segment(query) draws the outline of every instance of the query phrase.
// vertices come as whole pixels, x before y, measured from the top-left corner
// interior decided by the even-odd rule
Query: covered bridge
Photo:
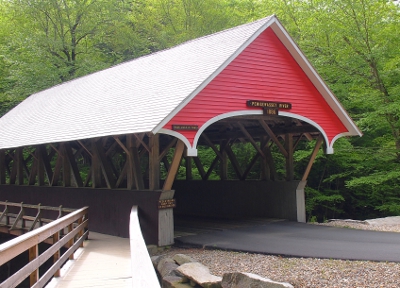
[[[69,207],[90,206],[91,230],[124,237],[128,236],[128,215],[132,205],[139,205],[142,228],[147,244],[167,245],[173,243],[173,214],[221,217],[237,217],[260,216],[305,221],[304,187],[315,156],[322,144],[326,153],[333,153],[333,144],[341,136],[362,135],[339,102],[308,61],[276,17],[272,16],[260,20],[187,42],[169,49],[123,63],[114,67],[70,81],[32,95],[0,119],[0,199]],[[317,140],[308,165],[299,180],[294,177],[293,153],[302,141],[308,141]],[[249,143],[255,153],[245,161],[239,161],[235,147],[239,143]],[[213,153],[210,162],[201,155]],[[279,173],[277,166],[283,167],[285,173]],[[197,153],[200,148],[208,153]],[[178,172],[181,180],[175,180]]]

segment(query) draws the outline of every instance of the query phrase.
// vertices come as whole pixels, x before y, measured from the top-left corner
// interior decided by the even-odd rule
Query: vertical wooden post
[[[228,156],[226,150],[224,149],[227,145],[227,140],[224,140],[224,141],[220,143],[220,153],[222,157],[221,156],[220,163],[220,179],[223,180],[227,180],[228,178]]]
[[[134,168],[132,152],[132,146],[135,145],[134,140],[135,142],[134,135],[127,135],[126,138],[126,150],[127,148],[126,155],[126,161],[128,161],[127,172],[126,171],[127,186],[127,190],[131,190],[135,188],[134,175]]]
[[[21,146],[20,148],[16,148],[15,153],[16,162],[17,166],[17,177],[18,185],[23,185],[24,178],[23,171],[23,164],[24,166],[23,159],[23,149]]]
[[[97,149],[96,144],[96,140],[94,139],[91,140],[92,156],[92,163],[91,161],[92,169],[92,188],[100,188],[101,186],[101,167],[99,157],[97,152],[96,154]]]
[[[158,246],[163,246],[170,245],[174,243],[174,225],[173,208],[169,208],[165,209],[159,209],[159,217],[158,222],[159,220],[158,229]],[[160,200],[166,200],[173,199],[174,194],[174,190],[164,191],[166,190],[162,191],[162,192],[160,196]]]
[[[270,148],[269,145],[266,145],[264,149],[265,153],[265,154],[270,172],[270,178],[273,182],[274,181],[278,180],[278,176],[275,165],[273,156]]]
[[[38,257],[38,245],[34,245],[33,247],[29,248],[29,262],[33,261],[34,260]],[[32,286],[38,281],[39,277],[39,268],[30,274],[30,286]]]
[[[150,148],[149,157],[149,189],[152,190],[156,190],[160,189],[160,171],[159,152],[160,154],[159,147],[159,134],[154,134],[156,135],[151,135],[149,138],[149,150]]]
[[[74,180],[76,188],[77,187],[83,187],[83,182],[79,172],[79,169],[72,151],[70,144],[67,142],[65,143],[64,144],[64,150],[65,152],[64,157],[67,161],[69,166],[70,179],[72,179]]]
[[[47,154],[47,150],[45,145],[40,145],[38,148],[40,152],[41,162],[42,160],[44,170],[50,186],[53,178],[53,171],[51,167],[50,161],[49,157],[50,158],[54,157]]]
[[[68,158],[65,144],[63,143],[61,146],[60,152],[62,153],[63,165],[63,179],[64,187],[70,187],[71,185],[71,168],[70,163]]]
[[[43,151],[39,145],[36,149],[37,165],[37,171],[38,181],[38,185],[41,186],[45,185],[44,180],[44,158]]]
[[[133,180],[138,190],[143,190],[144,188],[143,175],[141,169],[140,162],[140,158],[138,150],[137,145],[136,137],[133,135],[127,135],[127,148],[129,152],[127,156],[129,161],[129,166],[130,166],[127,173],[128,185],[128,189],[132,189],[133,187]]]
[[[59,241],[60,237],[60,233],[59,231],[54,234],[53,235],[53,245]],[[55,263],[59,260],[60,256],[60,250],[56,250],[58,251],[53,255],[53,263]],[[60,277],[60,269],[59,269],[55,272],[54,277]]]
[[[1,150],[0,151],[0,184],[6,184],[6,174],[5,157],[5,150],[3,149]]]
[[[261,167],[260,178],[262,180],[269,180],[271,179],[270,174],[270,168],[268,164],[268,158],[267,160],[268,154],[266,146],[268,145],[268,140],[270,139],[266,136],[263,136],[261,142],[261,146],[263,150],[265,157],[261,159],[260,163]]]
[[[285,135],[285,148],[287,152],[286,163],[286,180],[288,181],[292,181],[294,178],[294,162],[293,155],[294,151],[293,146],[293,135],[288,133],[288,134]]]
[[[192,170],[192,157],[185,157],[186,176],[186,180],[191,180],[193,179]]]

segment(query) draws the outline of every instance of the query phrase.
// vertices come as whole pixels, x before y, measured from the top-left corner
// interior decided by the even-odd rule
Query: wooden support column
[[[187,157],[186,155],[185,159],[186,175],[186,180],[191,180],[193,179],[192,170],[192,157]]]
[[[150,148],[149,157],[149,189],[152,190],[156,190],[160,189],[160,163],[159,156],[160,152],[159,145],[159,134],[157,134],[149,136],[149,150]]]
[[[223,180],[227,180],[228,178],[228,155],[225,149],[225,148],[227,145],[228,144],[226,140],[220,144],[219,156],[220,160],[220,179]],[[218,157],[218,154],[217,155]]]
[[[34,185],[36,181],[36,177],[38,170],[38,150],[36,149],[34,158],[32,163],[30,172],[28,178],[28,185]]]
[[[302,178],[296,189],[296,199],[297,217],[297,221],[305,223],[306,221],[305,197],[305,193],[304,190],[307,183],[307,179],[310,172],[312,166],[319,150],[322,144],[324,139],[321,133],[317,140],[316,144],[312,153],[308,164],[306,168]]]
[[[24,179],[23,170],[24,166],[23,159],[23,149],[21,146],[20,148],[16,148],[15,158],[17,170],[17,181],[18,185],[23,185]]]
[[[92,145],[92,150],[93,158],[96,158],[96,161],[98,161],[97,166],[100,166],[100,169],[103,173],[106,182],[107,188],[111,189],[115,187],[116,182],[114,178],[112,169],[108,159],[104,151],[102,144],[100,140],[98,141],[93,140]],[[95,173],[100,173],[97,169]],[[92,179],[94,179],[93,176]],[[97,184],[96,185],[98,188]]]
[[[293,142],[293,135],[289,133],[285,135],[285,144],[287,153],[286,162],[286,180],[288,181],[292,181],[294,178],[294,162],[293,155],[294,151]]]
[[[129,161],[130,166],[127,172],[128,188],[128,189],[132,189],[134,183],[138,190],[143,190],[144,188],[143,175],[141,170],[139,153],[138,150],[136,140],[137,138],[133,135],[127,135],[127,148],[129,152],[127,156]]]
[[[51,186],[57,186],[60,176],[60,172],[62,165],[62,155],[58,152],[55,166],[53,176],[51,182]]]
[[[5,154],[5,150],[0,150],[0,184],[6,184],[6,171]]]
[[[83,187],[83,182],[79,172],[79,170],[74,156],[70,145],[69,143],[64,143],[65,152],[65,156],[67,160],[72,173],[72,176],[75,182],[77,187]]]
[[[261,163],[260,179],[263,180],[270,180],[270,168],[267,161],[267,154],[265,149],[268,144],[269,140],[269,137],[265,136],[262,136],[261,145],[262,148],[265,156],[266,157],[262,159],[260,165]]]
[[[264,149],[264,150],[270,173],[270,178],[273,182],[274,181],[278,180],[278,176],[277,174],[275,165],[272,153],[271,154],[271,150],[269,146],[270,145],[266,145]]]
[[[92,188],[98,188],[102,187],[102,183],[101,176],[102,175],[101,168],[100,160],[98,155],[96,146],[96,140],[94,139],[91,140],[92,159],[91,163],[92,167],[92,178],[91,176],[92,182]]]
[[[63,179],[64,187],[71,187],[71,169],[70,162],[68,158],[65,144],[64,142],[62,145],[61,143],[61,149],[60,149],[62,154],[63,172]]]
[[[171,165],[164,183],[164,185],[162,190],[171,190],[174,181],[179,168],[179,167],[182,157],[185,145],[182,141],[178,140],[175,149]]]
[[[53,177],[53,173],[49,159],[49,156],[47,154],[46,146],[42,145],[41,144],[38,148],[40,152],[39,153],[40,157],[44,167],[45,173],[47,177],[49,183],[51,183]],[[50,158],[52,158],[52,153],[50,153],[51,157]]]
[[[10,150],[9,154],[12,158],[12,164],[10,176],[10,184],[12,185],[16,184],[17,168],[16,154],[16,150],[14,150],[14,155]]]
[[[159,209],[158,226],[158,246],[162,246],[171,245],[174,243],[174,225],[173,208],[165,208],[163,209]],[[168,200],[172,200],[174,195],[174,190],[169,190],[167,191],[163,190],[160,196],[159,200],[162,201]]]
[[[41,146],[39,146],[36,148],[37,166],[37,171],[38,181],[38,185],[41,186],[45,185],[45,180],[44,182],[45,176],[44,178],[45,174],[43,155],[42,151]]]

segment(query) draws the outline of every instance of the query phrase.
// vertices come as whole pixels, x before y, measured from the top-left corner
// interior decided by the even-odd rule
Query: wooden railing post
[[[78,225],[82,224],[84,220],[85,215],[81,217],[78,221]],[[81,230],[78,234],[78,238],[82,237],[84,233],[84,230]],[[81,248],[85,247],[84,246],[83,241],[80,245]]]
[[[60,233],[59,231],[54,234],[53,235],[53,244],[57,243],[60,239]],[[57,262],[60,258],[60,250],[57,250],[55,254],[53,256],[53,263],[57,263]],[[60,277],[60,269],[59,269],[54,273],[54,277]]]
[[[33,261],[34,260],[38,257],[38,246],[37,244],[30,248],[29,249],[29,262]],[[39,266],[37,269],[30,274],[30,287],[31,287],[38,281],[39,277]]]
[[[74,243],[74,238],[75,237],[71,238],[72,239],[68,241],[68,248],[72,247]],[[72,223],[68,225],[68,233],[72,232],[73,228],[73,224]],[[70,260],[74,260],[74,254],[72,253],[69,257]]]
[[[0,287],[15,287],[29,277],[30,283],[30,287],[35,288],[44,287],[47,282],[54,276],[56,277],[60,275],[59,271],[62,265],[69,259],[74,259],[73,254],[88,236],[88,230],[81,234],[88,226],[88,206],[72,212],[63,217],[11,240],[0,245],[0,266],[8,262],[22,253],[28,251],[29,257],[29,263],[0,283]],[[40,265],[53,257],[54,263],[47,271],[43,272],[43,275],[39,275],[39,269]],[[49,242],[49,235],[53,242],[51,246],[39,255],[38,245],[43,242]],[[41,209],[46,208],[54,211],[59,209],[52,207],[41,207]],[[61,247],[65,247],[69,249],[61,254]],[[66,235],[60,235],[64,229],[69,231]],[[11,206],[20,206],[16,203],[11,203]],[[5,204],[10,205],[10,203],[0,202],[3,206]],[[33,205],[24,205],[29,209]]]

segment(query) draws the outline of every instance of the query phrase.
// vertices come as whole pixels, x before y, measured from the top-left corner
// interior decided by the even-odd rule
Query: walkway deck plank
[[[84,241],[84,247],[76,258],[65,265],[61,272],[61,277],[55,278],[46,286],[49,288],[73,288],[96,287],[106,288],[125,287],[132,287],[132,279],[130,257],[129,239],[117,237],[91,232],[89,233],[89,241]]]

